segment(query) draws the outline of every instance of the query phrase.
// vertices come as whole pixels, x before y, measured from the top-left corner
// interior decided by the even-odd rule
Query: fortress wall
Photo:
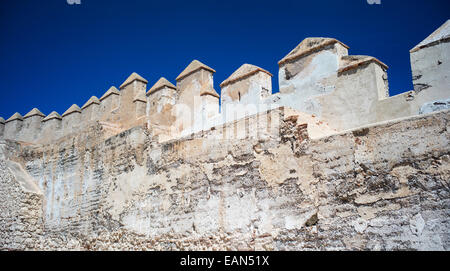
[[[100,101],[99,115],[99,119],[102,120],[110,122],[118,122],[118,116],[120,105],[120,96],[118,95],[113,94],[105,98]]]
[[[36,248],[37,241],[43,233],[42,209],[43,197],[42,193],[33,180],[20,164],[10,161],[6,161],[0,158],[0,196],[2,200],[0,207],[0,248],[3,250],[24,250]]]
[[[147,95],[147,117],[150,125],[165,126],[170,127],[175,121],[172,110],[175,104],[176,100],[176,90],[168,87],[165,87],[151,94]]]
[[[94,103],[82,109],[81,120],[83,128],[88,126],[94,122],[98,120],[100,120],[100,104],[96,104]]]
[[[211,119],[218,116],[220,111],[219,98],[216,97],[211,95],[203,95],[202,97],[201,95],[202,111],[202,118],[204,122],[206,122]]]
[[[171,138],[173,134],[178,134],[175,130],[176,125],[175,121],[176,121],[174,109],[175,103],[175,98],[171,99],[159,92],[168,90],[164,89],[157,92],[147,96],[147,106],[146,110],[147,120],[147,126],[151,128],[151,133],[155,136],[161,136],[165,138]],[[156,102],[158,101],[163,101],[160,103]]]
[[[23,120],[15,119],[17,120],[7,121],[6,120],[4,134],[4,138],[7,139],[15,140],[17,136],[21,131],[23,126]]]
[[[81,124],[82,116],[81,112],[74,112],[72,113],[62,117],[62,134],[63,136],[71,134],[76,132],[80,132],[82,127]]]
[[[0,122],[0,138],[4,137],[4,135],[5,125],[4,120],[1,119]]]
[[[435,89],[436,92],[446,92],[450,83],[448,72],[450,68],[450,38],[444,38],[422,48],[413,49],[410,54],[414,90],[418,93],[428,88]]]
[[[285,109],[283,108],[276,109],[258,113],[233,121],[228,122],[222,125],[194,134],[194,138],[198,137],[212,140],[216,139],[223,140],[228,140],[257,139],[266,140],[270,138],[275,138],[279,136],[281,124],[284,119]]]
[[[376,105],[376,122],[381,122],[394,119],[398,119],[410,116],[418,115],[418,109],[416,104],[414,101],[414,92],[407,92],[398,95],[389,97],[389,98],[378,101]]]
[[[394,250],[449,250],[449,191],[445,184],[449,178],[450,110],[415,116],[421,113],[445,109],[449,102],[447,75],[448,43],[443,36],[412,50],[412,66],[416,90],[389,98],[385,65],[370,56],[348,56],[348,47],[332,39],[306,39],[280,62],[280,93],[268,97],[263,88],[270,86],[270,76],[261,72],[233,81],[237,89],[223,87],[225,102],[236,102],[244,107],[243,114],[236,108],[231,112],[215,115],[218,103],[213,86],[213,70],[194,60],[177,79],[178,90],[150,94],[145,102],[141,100],[148,82],[137,74],[132,74],[121,87],[121,92],[105,97],[99,105],[100,122],[88,125],[96,110],[79,112],[77,106],[72,106],[61,120],[57,114],[42,123],[40,137],[37,121],[17,115],[5,123],[4,139],[0,144],[0,196],[7,201],[0,208],[0,250],[16,249],[133,250]],[[167,113],[179,107],[177,119]],[[211,104],[212,111],[204,111]]]
[[[52,141],[52,140],[56,140],[62,137],[64,133],[63,134],[62,120],[60,119],[49,119],[51,120],[43,121],[42,126],[40,139],[36,141],[39,142],[46,142],[48,143]]]
[[[23,159],[12,154],[17,152],[20,147],[9,146],[8,157],[21,163],[26,160],[26,171],[34,177],[34,182],[42,192],[44,199],[39,205],[40,211],[35,213],[40,216],[42,222],[36,225],[46,229],[48,235],[52,234],[53,230],[61,230],[68,234],[82,234],[91,229],[92,213],[98,205],[99,195],[103,192],[96,181],[107,172],[100,171],[96,172],[96,163],[102,163],[102,157],[106,154],[99,152],[89,152],[92,147],[105,141],[110,133],[98,124],[90,127],[83,133],[70,138],[45,142],[44,145],[29,145],[23,154]],[[42,240],[33,240],[32,244],[38,246]],[[114,153],[109,152],[107,155],[113,159]],[[4,159],[1,154],[3,148],[0,148],[0,159]],[[0,191],[4,187],[0,186]]]
[[[222,99],[222,107],[226,107],[226,104],[231,103],[256,104],[260,103],[261,100],[271,95],[272,88],[271,87],[271,77],[263,72],[258,72],[248,76],[229,84],[225,86],[221,89]],[[267,89],[270,94],[263,94],[263,89]]]
[[[120,98],[120,105],[119,112],[120,120],[124,121],[129,120],[135,117],[135,110],[133,101],[135,97],[136,88],[141,86],[143,83],[135,81],[124,87],[120,89],[121,93]]]
[[[214,70],[195,60],[177,77],[177,89],[167,88],[158,91],[146,99],[147,80],[134,73],[122,84],[120,92],[112,86],[100,101],[100,105],[94,104],[84,109],[79,120],[63,120],[62,127],[63,131],[57,135],[58,131],[50,138],[59,138],[89,126],[90,121],[98,120],[126,129],[146,123],[150,126],[155,126],[153,130],[156,134],[165,133],[168,138],[175,136],[183,136],[205,130],[280,106],[289,107],[303,114],[304,119],[308,119],[308,131],[315,130],[311,137],[328,135],[353,128],[384,121],[427,113],[450,108],[449,84],[448,73],[450,68],[449,21],[411,51],[411,63],[415,91],[389,98],[389,87],[387,75],[387,66],[373,57],[348,55],[348,46],[334,39],[328,38],[308,38],[303,41],[279,62],[279,93],[271,95],[272,91],[270,73],[256,66],[244,64],[222,83],[222,114],[219,113],[219,98],[213,86],[213,78]],[[4,124],[3,133],[5,138],[36,142],[43,139],[39,134],[38,123],[30,124],[16,120]],[[237,105],[229,110],[228,105]],[[243,111],[241,105],[247,106]],[[45,132],[47,140],[49,135]]]
[[[120,88],[121,95],[120,96],[120,104],[119,111],[118,115],[120,119],[120,123],[125,129],[133,127],[133,124],[136,123],[136,118],[137,110],[136,105],[134,101],[136,97],[141,96],[145,97],[146,92],[146,88],[147,82],[144,82],[137,79],[133,79],[129,84],[125,85]],[[145,110],[144,113],[145,116]]]
[[[259,83],[260,82],[262,82],[260,86],[261,88],[261,90],[260,95],[261,99],[265,99],[271,96],[272,94],[272,75],[267,76],[269,75],[260,72],[260,73],[257,74]]]
[[[98,111],[99,116],[99,120],[106,120],[107,116],[107,112],[110,112],[109,108],[111,108],[111,103],[110,99],[112,99],[112,97],[108,97],[104,99],[102,99],[101,98],[100,103]]]
[[[190,113],[189,116],[184,116],[184,120],[182,122],[182,130],[197,130],[202,127],[203,111],[203,101],[201,97],[202,93],[212,93],[217,95],[213,87],[213,72],[204,68],[199,68],[181,79],[177,79],[178,98],[177,103],[187,107]],[[214,101],[210,101],[214,104],[219,104],[219,98]],[[190,69],[193,63],[192,63],[185,69]]]
[[[42,125],[42,121],[44,118],[43,116],[35,115],[30,117],[24,118],[23,124],[23,128],[17,136],[17,138],[21,141],[30,142],[34,142],[41,137]]]
[[[401,94],[387,99],[378,103],[377,116],[377,122],[410,116],[429,113],[450,108],[450,81],[449,77],[450,65],[450,45],[448,35],[448,28],[450,25],[449,21],[421,43],[411,50],[410,54],[414,91]]]
[[[146,112],[147,102],[141,101],[139,100],[134,102],[135,106],[135,110],[136,114],[135,117],[136,119],[145,118],[146,116]]]
[[[334,92],[328,95],[316,98],[321,107],[320,117],[325,120],[331,127],[341,131],[356,127],[365,125],[376,122],[376,107],[379,97],[379,86],[377,83],[377,71],[381,69],[376,63],[371,63],[366,65],[340,73],[336,83],[336,88]]]
[[[449,100],[450,92],[449,88],[450,84],[450,36],[444,39],[436,41],[435,43],[411,52],[411,65],[413,77],[414,90],[416,91],[415,102],[421,112],[432,112],[434,103],[447,104],[442,108],[450,108]]]
[[[139,138],[146,138],[141,128],[128,131],[105,141],[105,131],[94,127],[83,134],[78,134],[71,139],[59,141],[58,144],[50,144],[37,147],[33,146],[25,151],[27,157],[34,157],[26,162],[27,171],[35,178],[46,199],[42,206],[44,227],[49,231],[62,231],[68,234],[91,234],[97,218],[91,214],[101,207],[103,198],[108,192],[108,184],[102,187],[102,182],[108,182],[109,177],[118,175],[129,166],[135,167],[131,162],[136,160],[130,156],[139,152],[136,148],[139,142]],[[108,227],[115,225],[114,221]],[[131,155],[124,155],[127,151]],[[95,145],[102,146],[98,149]]]
[[[387,67],[376,59],[368,56],[349,56],[347,46],[334,39],[322,38],[308,38],[298,45],[295,49],[279,62],[280,68],[279,74],[280,86],[280,92],[264,100],[263,103],[289,107],[317,118],[329,128],[325,129],[320,128],[320,135],[324,136],[327,131],[331,133],[365,125],[376,122],[377,102],[388,97]],[[314,119],[309,118],[309,126],[318,126]]]
[[[258,111],[281,106],[289,107],[314,117],[318,116],[318,120],[326,125],[331,125],[327,119],[322,117],[322,113],[329,104],[322,104],[321,96],[325,98],[335,91],[338,78],[337,73],[341,63],[341,57],[348,55],[348,47],[340,42],[333,39],[315,38],[310,38],[305,40],[301,43],[284,58],[279,62],[280,68],[279,72],[280,92],[270,96],[262,100],[260,105]],[[318,121],[310,118],[309,126],[317,126]]]
[[[280,92],[265,100],[264,103],[291,107],[296,110],[317,116],[334,130],[341,131],[373,123],[381,122],[450,108],[450,95],[448,73],[450,67],[448,34],[450,23],[448,22],[410,52],[415,93],[410,92],[393,97],[389,97],[389,87],[385,65],[374,58],[365,56],[347,56],[347,49],[339,43],[335,43],[341,50],[332,47],[333,45],[323,46],[299,57],[295,57],[298,52],[302,52],[307,45],[317,46],[321,39],[306,39],[280,62]],[[330,88],[325,86],[331,81]]]
[[[386,99],[390,97],[389,88],[389,84],[387,70],[388,68],[378,64],[377,66],[376,64],[375,72],[376,88],[378,92],[378,101],[380,101]]]
[[[46,146],[24,146],[16,158],[42,188],[44,209],[41,224],[45,234],[30,237],[33,248],[43,249],[120,250],[309,250],[449,250],[450,244],[446,234],[449,230],[447,190],[442,184],[447,178],[449,132],[443,132],[448,125],[449,111],[359,129],[318,140],[300,138],[296,128],[283,119],[280,123],[283,134],[265,139],[222,140],[191,137],[158,144],[147,137],[144,128],[134,128],[101,142],[95,141],[101,134],[91,133]],[[5,231],[0,248],[19,247],[11,244],[12,231]],[[5,227],[15,227],[16,221],[7,222]],[[280,110],[273,113],[282,117]]]
[[[152,96],[154,95],[147,96],[150,97],[152,102],[154,102],[153,107],[154,108],[156,108],[156,112],[161,112],[163,107],[168,104],[172,104],[171,105],[175,104],[177,97],[177,90],[169,88],[164,88],[157,92],[155,97]]]
[[[291,59],[289,58],[284,62],[280,64],[279,75],[279,86],[281,94],[297,93],[298,95],[297,100],[307,99],[316,95],[321,95],[334,90],[334,86],[337,79],[337,70],[338,70],[341,57],[347,55],[347,50],[341,43],[334,43],[306,53],[296,58]]]
[[[253,66],[248,74],[242,74],[241,78],[225,85],[222,84],[221,95],[222,113],[226,115],[228,109],[232,110],[237,105],[253,105],[257,107],[262,103],[262,101],[272,95],[272,87],[271,76],[265,71],[259,71],[254,69],[260,69],[259,67]],[[236,72],[240,72],[239,68]]]

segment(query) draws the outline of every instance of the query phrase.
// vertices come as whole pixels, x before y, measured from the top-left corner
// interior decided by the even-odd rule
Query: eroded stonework
[[[195,59],[176,79],[176,86],[163,77],[147,91],[147,80],[135,73],[131,74],[119,88],[112,87],[99,99],[93,95],[81,108],[74,104],[63,115],[53,111],[47,116],[35,108],[23,116],[18,112],[6,120],[0,118],[0,250],[450,250],[450,163],[449,102],[450,98],[448,34],[448,22],[410,52],[415,90],[390,98],[386,65],[374,57],[348,55],[348,46],[332,38],[307,38],[279,62],[280,93],[272,94],[271,73],[254,65],[244,64],[221,84],[221,96],[214,89],[213,75],[216,71]]]
[[[86,133],[53,145],[29,146],[6,141],[2,141],[1,179],[0,192],[6,203],[2,205],[2,215],[0,247],[7,250],[23,249],[128,250],[376,250],[416,249],[421,250],[449,250],[450,219],[449,181],[450,177],[449,126],[449,111],[371,127],[317,140],[309,139],[293,117],[284,117],[284,109],[277,109],[274,114],[279,115],[281,136],[266,135],[265,140],[210,140],[199,134],[181,140],[160,144],[154,141],[145,128],[137,127],[103,141],[99,139],[105,132],[100,125]],[[39,180],[38,188],[25,188],[23,175],[25,171],[35,180]]]

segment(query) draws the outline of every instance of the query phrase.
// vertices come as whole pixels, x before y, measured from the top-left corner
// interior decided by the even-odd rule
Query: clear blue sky
[[[187,1],[109,0],[81,0],[81,5],[68,5],[66,0],[1,0],[0,5],[0,76],[1,82],[0,115],[6,119],[17,111],[24,115],[34,107],[38,107],[45,115],[54,110],[61,114],[74,103],[81,106],[93,95],[99,97],[112,85],[118,86],[133,72],[137,72],[148,80],[150,86],[163,76],[175,84],[175,78],[194,58],[217,70],[214,78],[216,91],[220,91],[219,84],[243,63],[250,63],[266,69],[274,74],[273,89],[278,90],[278,61],[306,37],[334,37],[350,46],[350,54],[361,54],[374,56],[389,65],[390,92],[394,95],[412,89],[409,50],[429,35],[450,17],[450,0],[381,0],[382,5],[369,5],[366,0],[318,0],[302,1],[298,0],[246,1]]]

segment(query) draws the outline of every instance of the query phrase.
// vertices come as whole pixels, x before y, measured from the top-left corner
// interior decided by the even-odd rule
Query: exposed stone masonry
[[[101,98],[91,97],[83,106],[73,105],[61,116],[56,111],[46,116],[36,108],[23,116],[17,113],[7,120],[0,119],[0,250],[450,250],[450,162],[449,59],[448,22],[410,52],[415,85],[424,84],[430,86],[389,98],[386,65],[373,57],[348,55],[348,46],[334,39],[322,38],[307,38],[280,62],[280,93],[272,94],[271,74],[262,68],[245,63],[224,82],[220,97],[213,86],[214,69],[194,60],[177,78],[176,86],[163,77],[147,91],[147,80],[134,73],[119,88],[111,87]]]

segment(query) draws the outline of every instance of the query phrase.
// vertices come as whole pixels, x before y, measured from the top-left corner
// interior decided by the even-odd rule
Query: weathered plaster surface
[[[428,114],[434,112],[450,109],[450,99],[446,99],[448,100],[442,100],[424,104],[421,108],[420,110],[420,114]]]
[[[395,250],[402,249],[435,250],[448,250],[450,246],[449,201],[450,154],[449,111],[443,112],[362,129],[316,140],[309,139],[302,123],[282,110],[277,110],[272,113],[278,116],[279,127],[263,140],[255,138],[211,140],[201,134],[163,144],[154,141],[146,129],[137,127],[104,140],[106,129],[92,127],[88,132],[52,145],[23,145],[9,141],[0,143],[0,192],[7,201],[2,207],[0,249],[149,250],[224,249],[241,250]],[[36,186],[31,189],[25,187],[33,182]]]
[[[280,92],[272,95],[271,74],[256,66],[244,64],[222,84],[222,107],[219,113],[219,96],[214,89],[213,69],[195,60],[177,77],[177,86],[162,78],[146,93],[148,81],[133,72],[118,90],[113,86],[99,99],[92,97],[81,109],[75,104],[61,116],[54,111],[47,117],[35,108],[23,117],[18,112],[7,120],[0,118],[0,196],[5,201],[0,207],[0,249],[147,250],[398,250],[402,249],[433,250],[449,250],[449,93],[448,22],[410,52],[415,90],[390,98],[385,64],[370,56],[348,56],[348,47],[333,38],[307,38],[280,61]]]

